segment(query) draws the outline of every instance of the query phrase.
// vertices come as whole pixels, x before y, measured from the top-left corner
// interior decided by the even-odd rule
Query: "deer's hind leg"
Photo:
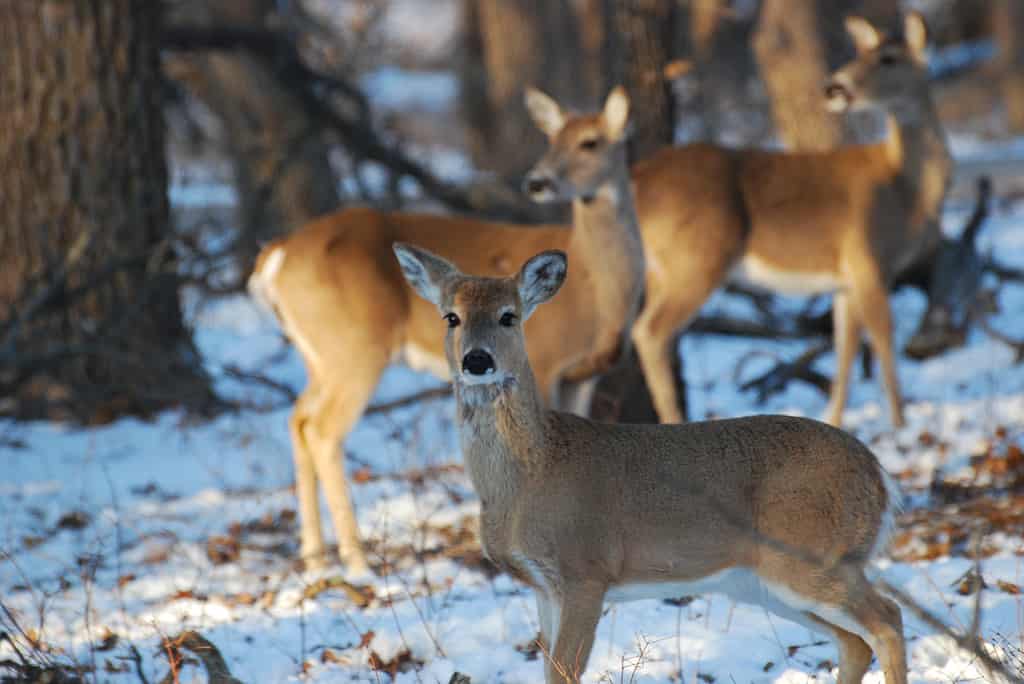
[[[333,380],[321,384],[315,408],[302,426],[302,435],[312,455],[318,481],[323,489],[337,538],[339,559],[354,572],[365,572],[368,566],[359,536],[357,520],[351,498],[344,465],[344,448],[339,454],[339,444],[349,433],[362,414],[378,383],[381,375],[390,360],[384,345],[363,344],[359,345],[339,344],[339,349],[359,349],[359,358],[337,359],[337,372]]]
[[[295,403],[289,422],[296,481],[296,490],[299,503],[300,535],[300,555],[307,568],[314,569],[322,567],[325,563],[316,469],[311,448],[305,437],[305,425],[316,410],[316,406],[319,399],[319,388],[315,380],[311,380]]]
[[[818,631],[823,631],[829,634],[836,643],[839,657],[839,670],[837,684],[861,684],[864,676],[870,668],[873,654],[871,647],[858,635],[826,621],[812,613],[806,613],[805,618],[813,624]]]
[[[867,652],[853,637],[857,637],[877,655],[887,684],[906,684],[907,672],[901,613],[897,605],[877,592],[863,574],[863,568],[853,564],[842,564],[826,568],[799,561],[784,557],[771,564],[777,572],[767,578],[773,594],[792,609],[814,618],[814,623],[831,631],[838,643],[841,657],[840,670],[843,684],[859,682],[853,677],[864,668],[865,661],[871,662]]]

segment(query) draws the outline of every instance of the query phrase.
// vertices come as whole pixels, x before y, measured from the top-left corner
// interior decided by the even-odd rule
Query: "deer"
[[[866,564],[888,544],[900,492],[869,449],[846,431],[804,417],[760,416],[673,425],[604,423],[547,408],[531,366],[523,323],[555,296],[567,276],[566,253],[550,249],[528,259],[516,275],[503,277],[469,276],[445,259],[413,245],[396,243],[393,250],[412,289],[436,307],[443,319],[445,353],[454,388],[460,444],[470,480],[480,500],[480,534],[483,553],[499,567],[531,587],[535,593],[547,684],[579,680],[586,668],[604,603],[714,591],[756,604],[832,637],[838,644],[840,684],[860,683],[876,653],[887,684],[905,684],[907,675],[900,606],[878,592],[865,576]],[[511,313],[515,325],[502,323]]]
[[[835,371],[825,418],[832,425],[841,425],[854,358],[864,329],[881,367],[891,423],[897,428],[904,424],[901,394],[894,356],[887,286],[898,273],[939,245],[939,215],[950,181],[953,164],[931,95],[926,60],[927,30],[919,13],[906,14],[901,37],[887,36],[861,17],[848,17],[845,26],[856,47],[856,58],[833,73],[825,86],[825,106],[837,112],[869,108],[885,113],[889,135],[881,142],[815,153],[731,149],[704,143],[664,148],[632,168],[647,268],[645,305],[633,328],[633,341],[661,423],[682,422],[672,367],[678,333],[691,321],[711,293],[728,281],[741,281],[773,291],[791,294],[833,294]]]
[[[442,343],[433,333],[436,317],[432,307],[411,292],[390,250],[393,241],[407,241],[439,252],[469,270],[507,276],[524,258],[541,249],[560,248],[573,256],[581,266],[546,312],[531,321],[529,350],[540,389],[549,402],[568,408],[585,406],[595,375],[612,366],[630,344],[630,327],[640,310],[646,267],[624,151],[630,100],[621,86],[610,91],[600,112],[568,115],[549,97],[532,89],[526,96],[528,107],[544,111],[550,147],[542,162],[546,177],[530,181],[530,189],[548,201],[572,201],[572,226],[552,225],[533,227],[487,222],[465,217],[381,211],[362,207],[348,208],[319,219],[262,249],[247,285],[255,298],[271,309],[302,357],[309,379],[289,418],[300,520],[300,556],[308,569],[325,565],[325,548],[321,528],[318,485],[322,486],[338,540],[338,558],[356,575],[368,568],[338,446],[362,414],[386,366],[397,360],[446,380],[449,376]],[[511,312],[504,324],[511,327],[518,323]]]

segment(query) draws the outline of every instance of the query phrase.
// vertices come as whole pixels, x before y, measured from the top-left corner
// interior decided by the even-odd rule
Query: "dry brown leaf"
[[[207,540],[206,550],[207,556],[212,563],[219,565],[237,561],[240,555],[241,546],[237,538],[232,536],[215,535]]]
[[[61,516],[56,525],[56,529],[81,530],[88,526],[91,522],[91,517],[88,513],[81,511],[71,511]]]
[[[105,629],[101,637],[100,643],[96,646],[96,650],[102,652],[111,650],[119,643],[119,637],[114,633],[108,629]]]
[[[344,664],[348,662],[348,660],[338,655],[332,650],[326,647],[321,653],[321,658],[320,656],[321,663],[335,663]]]
[[[375,671],[384,672],[393,678],[400,672],[404,672],[410,670],[417,662],[412,657],[409,651],[405,649],[396,654],[391,660],[385,661],[374,651],[370,653],[369,662],[370,667]]]
[[[1005,593],[1013,595],[1019,595],[1021,591],[1020,587],[1016,584],[1002,580],[997,580],[996,584],[999,589]]]
[[[209,600],[206,595],[187,589],[180,590],[171,595],[172,596],[168,599],[172,601],[177,600],[196,600],[202,602]]]
[[[303,593],[303,599],[314,599],[324,592],[331,589],[341,589],[356,606],[364,609],[375,597],[375,591],[371,585],[356,586],[337,576],[320,579],[306,587]]]

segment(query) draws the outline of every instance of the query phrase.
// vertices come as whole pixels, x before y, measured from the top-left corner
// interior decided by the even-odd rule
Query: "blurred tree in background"
[[[387,208],[418,206],[528,223],[565,216],[530,204],[518,191],[521,176],[545,148],[521,101],[529,83],[582,110],[596,107],[613,84],[624,83],[634,103],[630,157],[636,161],[675,141],[709,140],[732,146],[822,149],[861,139],[856,127],[825,112],[820,92],[825,75],[853,52],[842,23],[855,12],[883,27],[897,27],[901,4],[890,0],[438,0],[429,13],[443,17],[449,36],[425,47],[423,30],[396,46],[394,17],[424,11],[416,0],[176,0],[85,3],[49,1],[0,4],[4,131],[0,135],[9,170],[0,184],[0,203],[6,220],[0,234],[8,264],[0,277],[0,388],[9,399],[2,410],[41,415],[58,406],[84,420],[129,409],[144,413],[177,401],[201,403],[209,399],[177,301],[183,278],[205,293],[240,291],[259,245],[343,204],[368,203]],[[1024,130],[1024,3],[1017,0],[919,0],[938,44],[964,47],[966,55],[939,69],[934,92],[944,122],[983,131]],[[178,169],[222,161],[237,195],[233,221],[205,221],[190,207],[171,228],[166,198],[165,148]],[[379,96],[364,79],[388,68],[400,72],[390,95],[416,81],[416,74],[434,74],[453,86],[438,110],[381,111]],[[653,417],[635,362],[604,383],[598,398],[603,417],[645,421]],[[199,159],[178,139],[165,146],[161,105],[175,130],[198,130]],[[452,180],[440,170],[452,161],[465,168]],[[140,348],[159,361],[142,364],[134,357]],[[492,171],[499,182],[477,180]]]
[[[588,73],[597,67],[580,60],[583,48],[580,18],[570,0],[463,0],[462,54],[458,62],[460,79],[460,108],[467,127],[467,140],[471,159],[477,168],[495,173],[516,188],[523,175],[539,158],[545,148],[543,136],[530,119],[522,102],[525,85],[532,85],[550,93],[569,106],[591,106],[597,94],[588,90]]]
[[[0,182],[0,253],[5,257],[0,283],[0,309],[9,314],[0,325],[0,391],[3,412],[26,417],[64,417],[87,422],[104,421],[122,413],[147,414],[185,401],[197,406],[209,400],[207,385],[182,316],[169,218],[159,45],[161,12],[158,4],[121,0],[93,2],[0,2],[0,158],[6,160]]]
[[[1024,3],[1019,0],[993,0],[992,17],[992,25],[999,47],[998,68],[1000,73],[999,81],[1009,129],[1016,133],[1024,133]]]
[[[237,216],[241,229],[237,253],[243,269],[248,271],[262,243],[293,230],[310,220],[336,208],[340,202],[337,179],[328,159],[330,144],[324,129],[301,97],[280,80],[272,53],[236,49],[177,54],[166,63],[171,74],[218,117],[223,126],[225,149],[232,165],[239,204]],[[274,0],[185,0],[169,6],[168,24],[180,35],[190,33],[211,35],[260,31],[266,26],[277,4]]]

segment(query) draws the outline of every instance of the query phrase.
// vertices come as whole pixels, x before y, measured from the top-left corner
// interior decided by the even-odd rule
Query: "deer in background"
[[[937,245],[940,237],[939,216],[953,167],[931,94],[925,56],[926,28],[919,14],[905,16],[902,39],[887,38],[863,18],[851,17],[845,23],[858,51],[855,59],[834,73],[826,87],[827,105],[835,111],[873,107],[886,113],[889,138],[877,144],[852,146],[822,153],[733,150],[704,143],[664,149],[633,168],[638,210],[648,268],[645,306],[634,327],[633,340],[661,422],[681,422],[671,362],[678,334],[713,291],[733,276],[775,291],[795,294],[834,293],[834,339],[837,367],[827,410],[827,421],[839,426],[847,396],[852,363],[864,328],[880,363],[893,426],[903,425],[901,397],[894,357],[888,286],[894,276]]]
[[[449,262],[414,246],[397,244],[394,249],[406,279],[447,320],[446,355],[454,387],[462,451],[470,477],[481,502],[481,540],[484,553],[499,566],[535,589],[548,683],[578,680],[586,667],[605,600],[622,601],[718,591],[744,602],[758,603],[781,616],[833,637],[840,648],[839,683],[859,684],[876,653],[888,684],[905,684],[906,668],[900,607],[878,593],[865,577],[865,565],[886,545],[898,502],[898,492],[872,453],[849,433],[806,418],[763,416],[676,425],[614,425],[545,409],[527,354],[528,344],[521,323],[557,292],[567,274],[565,253],[548,250],[527,261],[516,277],[494,278],[467,276]],[[511,313],[516,324],[503,324]]]
[[[339,557],[356,573],[367,568],[338,446],[361,416],[386,366],[397,360],[447,379],[448,371],[434,309],[409,289],[392,254],[391,243],[402,240],[432,249],[473,272],[505,276],[528,256],[544,249],[559,248],[571,254],[579,267],[556,300],[531,322],[529,351],[541,393],[547,400],[585,399],[586,391],[558,391],[560,387],[578,388],[590,375],[613,364],[629,342],[630,327],[640,309],[644,278],[644,262],[624,148],[630,103],[623,89],[615,88],[598,114],[567,115],[548,97],[531,90],[526,99],[531,109],[541,110],[551,148],[542,161],[544,180],[531,180],[531,190],[549,200],[572,200],[573,226],[524,227],[450,216],[385,212],[367,208],[350,208],[318,219],[292,235],[269,244],[261,253],[249,282],[250,291],[273,309],[283,329],[297,347],[307,368],[308,384],[296,403],[289,423],[299,502],[302,557],[311,568],[325,561],[317,484],[322,485],[337,536]],[[511,329],[518,326],[518,313],[509,312],[501,324]]]

